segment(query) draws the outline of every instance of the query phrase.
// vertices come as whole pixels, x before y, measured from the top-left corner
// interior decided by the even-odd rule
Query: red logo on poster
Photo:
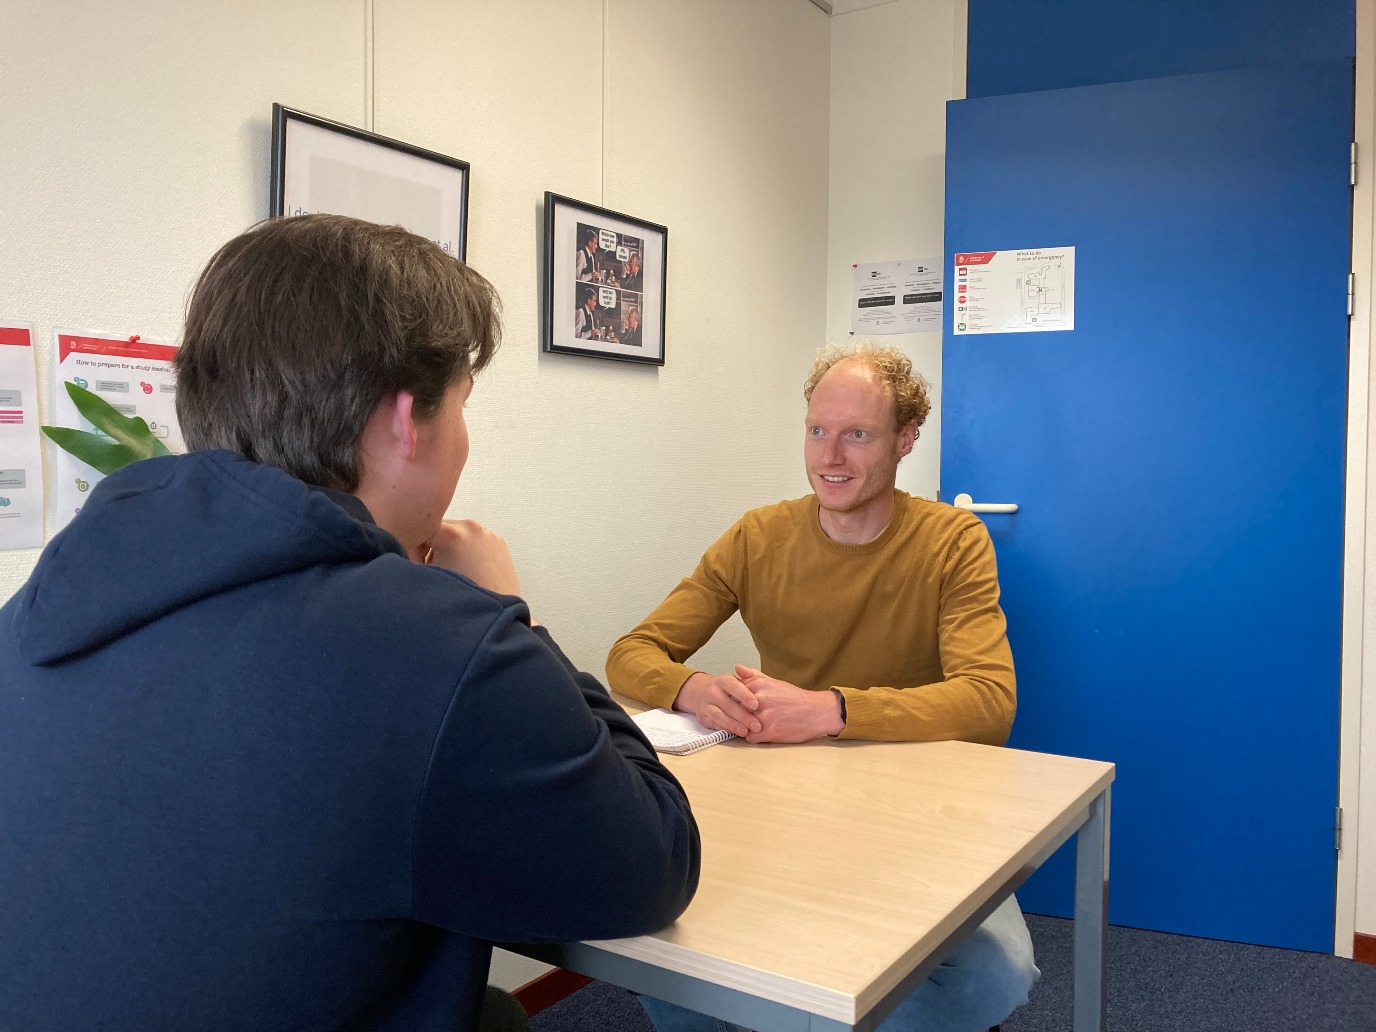
[[[959,253],[955,255],[956,266],[983,265],[989,264],[994,256],[998,252],[972,252],[970,253]]]

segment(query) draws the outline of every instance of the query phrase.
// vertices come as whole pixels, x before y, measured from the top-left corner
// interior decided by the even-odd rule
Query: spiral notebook
[[[688,754],[735,737],[727,731],[708,729],[690,714],[676,713],[661,709],[655,709],[636,715],[632,718],[658,752],[676,755]]]

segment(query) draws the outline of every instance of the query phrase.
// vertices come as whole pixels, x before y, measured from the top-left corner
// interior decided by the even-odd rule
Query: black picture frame
[[[667,284],[667,227],[551,192],[545,192],[543,351],[659,366],[665,365],[665,319]]]
[[[270,214],[275,217],[320,211],[352,216],[374,222],[399,225],[431,240],[460,260],[466,260],[469,177],[468,162],[275,103],[272,108]]]

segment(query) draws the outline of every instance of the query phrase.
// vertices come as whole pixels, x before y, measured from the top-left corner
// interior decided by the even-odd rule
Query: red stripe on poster
[[[109,357],[118,357],[148,360],[169,361],[174,358],[178,350],[176,346],[158,344],[139,340],[136,336],[126,339],[96,337],[71,334],[58,334],[59,361],[64,361],[71,353],[97,354]]]

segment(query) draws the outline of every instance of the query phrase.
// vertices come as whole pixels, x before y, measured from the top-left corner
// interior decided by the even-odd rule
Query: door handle
[[[1019,510],[1019,505],[1015,503],[975,503],[969,493],[962,493],[955,496],[952,503],[956,507],[978,514],[985,513],[1008,514],[1016,514]]]

